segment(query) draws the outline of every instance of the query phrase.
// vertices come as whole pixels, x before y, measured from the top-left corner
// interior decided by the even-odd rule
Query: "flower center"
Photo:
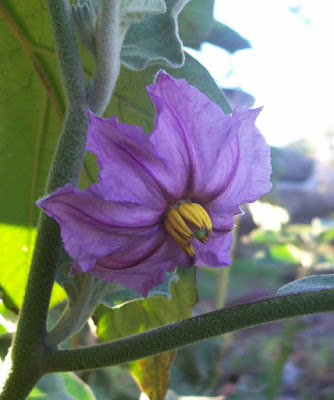
[[[168,210],[164,224],[167,231],[177,243],[180,247],[188,256],[193,257],[195,254],[192,242],[193,236],[201,242],[206,243],[210,237],[212,232],[212,222],[207,212],[201,205],[197,203],[178,202]]]

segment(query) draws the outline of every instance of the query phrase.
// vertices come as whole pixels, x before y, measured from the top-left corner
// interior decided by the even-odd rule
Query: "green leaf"
[[[334,228],[327,230],[326,231],[321,233],[318,238],[318,242],[320,243],[334,241]]]
[[[241,49],[251,48],[250,43],[235,31],[219,21],[213,19],[214,0],[205,1],[199,0],[191,0],[184,8],[180,14],[179,19],[179,34],[184,45],[196,49],[200,49],[202,43],[207,42],[211,43],[226,50],[231,53]]]
[[[195,267],[187,270],[179,268],[178,273],[179,279],[171,284],[171,299],[160,296],[154,296],[139,300],[134,300],[112,309],[101,304],[96,311],[98,319],[97,333],[100,339],[105,341],[109,340],[113,340],[158,327],[165,324],[182,320],[191,316],[191,312],[189,307],[194,305],[197,300]]]
[[[3,171],[1,178],[2,188],[0,198],[0,221],[13,225],[33,226],[37,223],[38,209],[33,202],[42,196],[53,149],[56,142],[64,112],[64,101],[58,76],[57,65],[53,50],[51,31],[47,9],[39,0],[17,1],[1,0],[0,5],[0,37],[6,39],[0,41],[1,64],[0,85],[0,171]]]
[[[121,60],[124,65],[134,70],[140,70],[152,64],[158,64],[161,66],[170,66],[174,68],[182,66],[184,60],[184,56],[182,47],[182,43],[178,35],[177,17],[182,8],[188,0],[166,0],[167,10],[164,14],[154,15],[138,23],[131,25],[124,39],[121,55]]]
[[[168,372],[175,355],[175,351],[163,353],[147,358],[130,363],[128,367],[131,373],[135,379],[142,392],[146,394],[150,400],[164,400],[169,385]]]
[[[139,299],[144,299],[141,295],[128,288],[115,284],[109,284],[104,290],[108,292],[101,301],[104,304],[110,307],[119,306],[126,302]],[[171,294],[170,292],[171,288],[171,284],[176,278],[177,280],[177,275],[168,271],[166,274],[166,278],[163,283],[154,288],[149,291],[149,297],[154,296],[164,296],[171,299]]]
[[[146,86],[153,83],[155,75],[160,69],[160,67],[151,67],[139,72],[132,71],[123,67],[117,83],[113,98],[107,112],[108,115],[115,114],[119,117],[120,121],[132,124],[142,125],[148,133],[153,127],[155,112],[154,107],[146,91]],[[231,109],[222,91],[217,85],[207,70],[193,57],[186,53],[184,65],[180,68],[176,69],[170,68],[164,68],[167,72],[176,78],[183,78],[203,92],[213,101],[220,106],[225,113],[230,113]]]
[[[123,0],[121,3],[121,20],[123,25],[129,26],[133,23],[137,23],[141,21],[146,18],[159,14],[165,13],[167,9],[164,0]]]
[[[214,0],[209,0],[205,1],[201,0],[192,0],[187,4],[186,4],[179,17],[179,35],[184,45],[195,49],[199,49],[201,45],[207,38],[211,30],[213,22],[213,16]]]
[[[222,23],[218,21],[214,21],[211,32],[206,39],[206,41],[224,49],[231,53],[244,49],[251,48],[249,41],[244,38],[234,30]]]
[[[153,296],[146,299],[131,301],[111,310],[105,306],[100,305],[96,313],[98,318],[97,333],[102,340],[113,340],[167,324],[185,319],[191,317],[191,312],[190,307],[194,305],[197,300],[196,281],[195,275],[196,270],[193,268],[188,270],[178,269],[179,280],[172,283],[171,288],[172,299],[158,296]],[[166,393],[168,385],[168,370],[173,358],[173,352],[159,354],[149,358],[129,363],[128,368],[135,378],[142,390],[149,395],[151,400],[162,400]]]
[[[259,244],[276,244],[280,242],[284,241],[284,239],[280,233],[280,232],[275,231],[271,230],[264,230],[260,228],[252,231],[249,236],[251,242]]]
[[[49,400],[95,400],[95,396],[89,386],[82,381],[78,376],[73,373],[60,373],[56,374],[52,374],[44,376],[30,394],[27,400],[38,400],[42,399]]]
[[[0,324],[1,330],[0,337],[0,358],[4,361],[6,357],[9,349],[11,345],[13,337],[13,333],[7,332],[1,332],[4,328],[5,331],[5,328],[1,325]]]
[[[303,252],[295,246],[291,244],[286,244],[282,245],[279,245],[271,247],[268,252],[271,259],[276,262],[280,264],[300,264],[303,256]]]
[[[36,234],[36,229],[24,227],[0,224],[0,286],[4,294],[4,299],[7,305],[11,308],[15,308],[19,309],[22,303],[29,270],[30,262]],[[64,290],[57,284],[55,284],[51,300],[51,307],[66,297]]]
[[[313,275],[291,282],[285,285],[278,290],[277,294],[285,294],[304,291],[320,289],[329,289],[334,288],[334,274],[324,274],[320,275]]]

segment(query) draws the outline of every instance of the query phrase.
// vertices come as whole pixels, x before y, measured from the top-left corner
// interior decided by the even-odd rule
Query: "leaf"
[[[224,24],[220,22],[215,20],[213,23],[212,29],[210,33],[206,39],[206,41],[224,49],[231,53],[244,49],[251,48],[249,41],[244,38],[238,33],[229,27]]]
[[[281,232],[270,230],[264,230],[260,228],[255,230],[254,230],[250,233],[249,237],[252,243],[263,244],[275,244],[283,241],[284,243],[284,239],[280,233]]]
[[[4,361],[7,355],[9,349],[11,345],[13,337],[13,334],[8,332],[7,333],[4,326],[0,325],[1,330],[0,331],[0,359],[2,359]],[[1,360],[0,363],[1,365]]]
[[[132,124],[142,125],[148,133],[153,127],[155,112],[154,107],[146,91],[146,86],[153,83],[155,75],[162,68],[158,67],[149,67],[142,71],[135,72],[123,67],[117,83],[113,98],[107,112],[108,115],[115,114],[119,117],[120,121]],[[203,92],[213,101],[220,106],[225,113],[231,113],[229,105],[222,91],[217,85],[207,70],[193,57],[186,53],[184,65],[180,68],[176,69],[170,68],[164,68],[167,72],[176,78],[183,78]]]
[[[97,333],[100,339],[105,340],[113,340],[158,327],[165,324],[182,320],[191,316],[191,312],[189,307],[195,304],[197,300],[195,268],[187,269],[179,268],[177,274],[180,278],[171,284],[171,299],[160,296],[154,296],[139,300],[134,300],[112,309],[103,305],[99,306],[96,312],[98,318]],[[129,321],[125,325],[123,321]]]
[[[285,294],[298,292],[311,290],[322,289],[329,289],[334,288],[334,274],[323,274],[321,275],[312,275],[289,283],[280,288],[277,293],[280,294]]]
[[[181,67],[184,61],[184,56],[182,47],[182,43],[178,35],[177,18],[180,11],[188,0],[166,0],[167,10],[164,14],[160,14],[152,16],[140,22],[131,25],[125,37],[121,53],[121,60],[124,65],[134,70],[139,70],[143,69],[149,65],[158,64],[161,66],[170,66],[174,68]]]
[[[165,13],[167,9],[164,0],[123,0],[121,3],[121,20],[123,25],[129,26],[133,23],[142,21],[143,19],[159,14]]]
[[[4,293],[4,299],[8,307],[19,309],[22,303],[29,270],[30,262],[36,234],[36,230],[25,227],[0,224],[0,286]],[[50,307],[53,306],[66,297],[64,290],[58,284],[54,284]]]
[[[82,381],[78,376],[73,373],[59,373],[57,374],[52,374],[44,376],[39,382],[28,397],[28,400],[38,400],[42,399],[49,400],[95,400],[95,396],[89,386]]]
[[[168,387],[169,382],[168,377],[168,371],[174,358],[175,352],[173,351],[160,354],[144,359],[139,360],[130,364],[129,369],[136,381],[142,392],[146,394],[150,400],[164,400]]]
[[[213,16],[214,0],[209,0],[205,1],[201,0],[192,0],[186,4],[179,16],[179,35],[184,45],[195,49],[199,49],[201,45],[207,38],[211,30],[213,22]]]
[[[139,299],[144,299],[141,295],[128,288],[115,284],[108,284],[104,290],[108,292],[101,301],[104,304],[110,307],[119,306],[126,302]],[[149,291],[149,296],[159,295],[157,296],[164,296],[171,299],[171,295],[170,291],[171,287],[171,283],[177,278],[176,274],[170,272],[166,272],[166,278],[163,283],[154,288]]]
[[[158,296],[153,296],[146,299],[131,301],[111,310],[105,306],[101,305],[98,308],[96,314],[98,318],[97,331],[98,336],[103,340],[113,340],[158,327],[165,324],[182,320],[191,317],[191,312],[189,307],[193,306],[197,300],[195,268],[187,270],[181,269],[178,270],[179,280],[172,283],[171,288],[172,299]],[[156,400],[164,398],[168,385],[168,369],[173,357],[173,352],[155,355],[144,360],[132,362],[128,364],[128,368],[138,382],[144,392],[150,394],[149,397]]]
[[[0,79],[0,165],[2,188],[0,198],[0,221],[12,225],[35,226],[37,221],[38,209],[33,202],[42,196],[53,150],[55,146],[64,112],[64,101],[58,76],[57,65],[52,48],[53,44],[47,9],[40,0],[18,1],[1,0],[0,5],[0,36],[7,39],[0,41],[0,59],[2,64]]]
[[[282,264],[300,264],[303,256],[304,255],[302,251],[295,246],[291,244],[282,244],[284,245],[279,245],[271,247],[268,252],[271,259],[276,262]]]
[[[328,242],[334,241],[334,228],[327,230],[326,231],[321,233],[317,239],[317,240],[319,243]]]
[[[232,53],[238,50],[249,48],[251,47],[249,41],[245,39],[235,31],[219,21],[213,19],[214,0],[205,1],[199,0],[193,0],[186,4],[179,16],[179,34],[181,39],[185,46],[188,46],[198,50],[203,42],[209,42]]]

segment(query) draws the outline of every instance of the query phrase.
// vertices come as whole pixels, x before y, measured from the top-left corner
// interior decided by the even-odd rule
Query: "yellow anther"
[[[191,242],[193,236],[201,242],[206,243],[210,237],[212,232],[212,223],[210,217],[204,208],[200,204],[194,203],[183,203],[174,208],[169,209],[164,224],[167,231],[177,243],[180,247],[188,256],[193,257],[195,254],[193,246]]]
[[[186,253],[189,257],[193,257],[195,254],[193,246],[191,243],[190,239],[184,238],[175,230],[168,220],[169,219],[166,219],[164,224],[167,231],[171,236],[177,243],[183,251],[187,252]]]
[[[201,218],[204,223],[207,230],[212,230],[212,223],[210,217],[206,211],[200,204],[196,203],[192,203],[188,205],[193,208],[197,211]]]
[[[180,205],[179,205],[177,210],[185,219],[197,227],[200,228],[204,227],[201,219],[195,209],[194,209],[189,205],[191,204],[184,203]]]
[[[176,209],[170,209],[167,215],[167,219],[171,225],[175,230],[181,234],[187,236],[185,237],[190,237],[194,234],[193,233],[183,220],[181,215],[180,215]]]

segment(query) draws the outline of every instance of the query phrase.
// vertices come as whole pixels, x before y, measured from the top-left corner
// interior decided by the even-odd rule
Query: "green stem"
[[[106,108],[109,102],[119,74],[120,68],[120,55],[122,43],[120,28],[120,0],[101,0],[101,8],[98,17],[96,28],[96,68],[93,88],[89,98],[89,108],[97,115],[102,115]]]
[[[323,289],[266,298],[205,314],[125,338],[99,345],[67,350],[50,350],[45,359],[47,372],[68,371],[75,371],[100,368],[132,361],[175,349],[222,334],[256,325],[296,316],[323,312],[334,311],[334,289]]]
[[[269,399],[275,400],[274,399],[279,386],[282,373],[285,364],[291,353],[293,349],[292,341],[296,328],[295,322],[289,320],[284,322],[282,335],[281,338],[281,344],[278,358],[275,363],[273,373],[269,381],[268,387],[266,392]]]
[[[46,333],[46,321],[48,312],[50,296],[54,282],[56,270],[62,249],[62,244],[59,233],[59,226],[55,221],[42,213],[39,220],[38,232],[30,271],[13,347],[12,356],[13,364],[11,373],[0,396],[0,400],[24,399],[39,378],[45,372],[43,363],[44,341]],[[87,120],[84,77],[72,23],[70,10],[68,2],[64,0],[49,0],[49,9],[53,28],[59,63],[64,85],[68,106],[63,128],[50,170],[46,186],[46,193],[49,193],[68,182],[77,184],[85,152],[85,138],[88,124]]]

